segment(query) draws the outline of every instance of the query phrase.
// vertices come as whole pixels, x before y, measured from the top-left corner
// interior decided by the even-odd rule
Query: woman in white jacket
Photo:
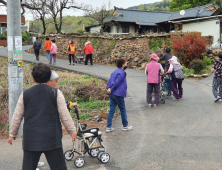
[[[178,61],[177,57],[173,56],[169,61],[170,62],[170,66],[168,71],[167,72],[167,73],[171,73],[171,86],[174,97],[173,100],[178,100],[182,99],[183,92],[182,83],[184,79],[183,70],[181,65]],[[178,92],[179,90],[179,94]]]

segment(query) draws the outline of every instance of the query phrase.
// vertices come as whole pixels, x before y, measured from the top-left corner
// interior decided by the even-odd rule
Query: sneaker
[[[154,103],[154,107],[157,107],[156,103],[155,105]]]
[[[36,168],[36,170],[39,170],[39,168]]]
[[[51,64],[50,62],[49,64]]]
[[[71,65],[71,63],[68,64]]]
[[[56,63],[53,63],[53,65],[56,65]]]
[[[38,56],[37,61],[39,61],[40,56],[39,58]]]
[[[123,127],[122,131],[123,130],[124,131],[128,131],[133,129],[133,127],[128,125],[129,126]]]
[[[178,100],[180,99],[174,98],[172,99],[174,100]]]
[[[148,104],[148,107],[152,107],[152,104]]]
[[[114,131],[114,128],[112,127],[108,128],[110,127],[106,127],[106,132],[108,133]]]
[[[38,162],[38,165],[36,166],[40,167],[44,165],[44,162]]]
[[[74,62],[73,65],[75,65]]]
[[[216,102],[222,98],[219,96],[213,101]]]

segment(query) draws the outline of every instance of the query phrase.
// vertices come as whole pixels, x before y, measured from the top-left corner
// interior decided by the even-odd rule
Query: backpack
[[[175,77],[175,78],[180,79],[184,79],[183,70],[181,65],[179,64],[173,64],[173,70]]]

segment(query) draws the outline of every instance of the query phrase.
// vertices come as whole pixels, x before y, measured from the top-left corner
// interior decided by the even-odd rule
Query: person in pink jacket
[[[55,45],[55,40],[52,40],[52,43],[50,53],[50,63],[48,64],[52,64],[52,57],[54,62],[53,64],[55,65],[56,64],[56,60],[57,50],[58,50],[56,44]]]
[[[146,73],[148,77],[147,92],[147,99],[148,107],[151,107],[152,105],[152,94],[154,88],[155,98],[154,103],[154,107],[157,107],[159,103],[160,95],[160,86],[161,80],[160,76],[163,75],[164,71],[160,63],[157,62],[159,59],[158,55],[155,53],[154,53],[150,55],[151,62],[146,65],[146,68],[145,73]]]

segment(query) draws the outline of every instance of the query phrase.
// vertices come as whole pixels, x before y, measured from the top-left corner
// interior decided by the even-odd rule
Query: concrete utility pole
[[[20,0],[8,0],[7,3],[7,38],[8,60],[8,80],[9,92],[8,90],[9,96],[9,126],[10,128],[11,124],[12,117],[20,95],[23,91],[23,62],[22,47],[21,26],[21,4]],[[23,123],[22,121],[17,137],[19,138],[23,136]]]

